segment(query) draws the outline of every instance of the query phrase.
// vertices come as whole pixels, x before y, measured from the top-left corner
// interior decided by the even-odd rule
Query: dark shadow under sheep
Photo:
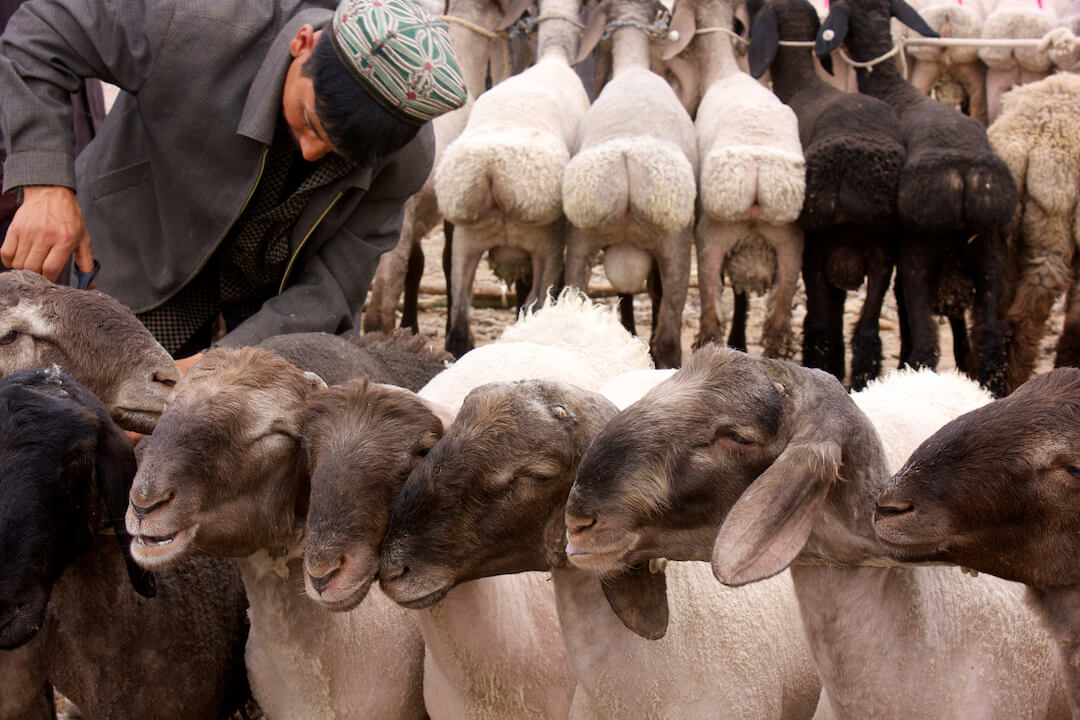
[[[870,96],[843,92],[823,81],[816,73],[810,48],[781,46],[780,41],[813,42],[820,25],[816,10],[805,0],[750,0],[752,18],[749,57],[753,76],[758,77],[770,69],[774,92],[797,113],[806,164],[806,195],[799,223],[805,232],[802,272],[807,296],[807,313],[804,321],[802,359],[805,366],[825,369],[842,381],[845,376],[843,315],[846,293],[867,282],[866,297],[852,337],[851,388],[860,389],[881,372],[882,349],[878,324],[883,301],[891,281],[898,233],[896,198],[900,173],[905,154],[900,126],[891,105]]]
[[[76,702],[87,718],[223,718],[248,697],[243,651],[247,633],[246,600],[238,572],[228,563],[213,559],[186,565],[167,575],[149,576],[131,562],[123,518],[136,465],[129,441],[96,397],[70,377],[55,368],[19,371],[0,379],[0,533],[0,675],[4,680],[0,709],[4,718],[52,717],[52,685]]]
[[[859,91],[889,103],[898,113],[907,155],[900,177],[897,207],[903,230],[898,253],[896,290],[901,329],[901,365],[936,368],[939,352],[934,312],[948,317],[953,331],[956,362],[998,396],[1006,391],[1006,329],[1001,306],[1005,285],[1004,268],[1006,251],[1003,230],[1016,208],[1016,185],[1006,166],[991,150],[981,123],[922,94],[902,77],[888,54],[894,50],[889,26],[892,16],[928,37],[936,35],[919,14],[902,0],[835,0],[819,32],[815,51],[820,58],[845,43],[854,60],[875,65],[857,68]],[[971,309],[972,327],[968,338],[965,310]]]

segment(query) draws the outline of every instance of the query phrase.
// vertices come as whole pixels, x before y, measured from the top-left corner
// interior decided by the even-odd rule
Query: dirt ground
[[[493,275],[486,261],[481,263],[474,286],[475,297],[470,317],[476,344],[481,345],[496,340],[504,327],[515,320],[513,289],[508,289]],[[443,347],[445,340],[446,305],[445,286],[441,263],[443,236],[441,228],[435,230],[424,240],[425,268],[419,301],[421,331],[436,347]],[[883,369],[895,368],[898,364],[900,339],[895,299],[890,290],[886,297],[879,324],[883,348]],[[697,287],[697,270],[694,262],[691,271],[690,287],[682,321],[682,346],[684,361],[689,355],[699,326],[700,302]],[[1049,320],[1035,372],[1052,370],[1055,346],[1063,324],[1063,297],[1056,303]],[[759,355],[764,351],[759,341],[765,313],[766,297],[751,298],[747,332],[748,352]],[[793,360],[800,361],[802,323],[806,313],[805,297],[800,281],[792,316],[793,346],[796,350]],[[940,345],[939,371],[955,367],[950,329],[945,318],[938,318]],[[645,292],[635,296],[635,317],[638,334],[647,341],[651,322],[651,304]],[[849,294],[845,307],[845,340],[849,341],[862,304],[863,292]],[[610,291],[601,267],[596,267],[590,281],[591,290]],[[617,297],[595,297],[596,301],[616,307]],[[725,291],[725,301],[730,308],[733,296],[729,286]],[[850,368],[851,352],[848,342],[847,363]]]

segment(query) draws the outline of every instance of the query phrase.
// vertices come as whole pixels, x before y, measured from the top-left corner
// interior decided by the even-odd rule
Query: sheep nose
[[[587,518],[579,518],[568,514],[565,519],[567,529],[569,534],[573,535],[584,532],[594,527],[597,523],[597,517]]]
[[[342,570],[340,565],[317,577],[313,572],[309,572],[308,576],[312,586],[318,594],[322,594],[331,582]]]
[[[407,574],[409,567],[403,564],[397,563],[390,565],[380,565],[379,572],[379,576],[380,582],[389,582],[397,579]]]
[[[170,492],[165,498],[147,505],[139,506],[134,499],[130,500],[130,504],[131,508],[139,520],[143,520],[151,513],[155,510],[168,504],[175,498],[175,492]]]

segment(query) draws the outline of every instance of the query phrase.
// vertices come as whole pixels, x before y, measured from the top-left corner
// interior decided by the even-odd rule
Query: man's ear
[[[310,51],[314,47],[318,35],[310,24],[305,24],[299,29],[294,37],[290,42],[289,47],[290,53],[293,58],[298,58],[302,53]]]
[[[603,591],[612,609],[625,626],[636,634],[646,639],[657,640],[665,635],[669,617],[669,612],[666,594],[666,576],[662,573],[652,573],[647,564],[627,570],[622,574],[601,580]]]

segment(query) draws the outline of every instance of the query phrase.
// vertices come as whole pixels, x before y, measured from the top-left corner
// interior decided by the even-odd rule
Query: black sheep
[[[749,0],[752,17],[749,54],[751,74],[758,77],[771,68],[773,91],[796,112],[806,163],[806,196],[799,222],[804,231],[803,275],[807,296],[807,311],[803,331],[803,365],[826,369],[842,381],[845,374],[843,314],[846,291],[857,289],[867,277],[867,294],[852,339],[851,387],[859,390],[880,373],[882,349],[878,326],[882,304],[891,280],[897,241],[896,197],[899,177],[905,154],[899,122],[891,106],[873,97],[842,92],[820,79],[814,71],[812,54],[808,48],[780,46],[780,41],[813,42],[820,24],[816,11],[807,0]]]
[[[130,443],[97,397],[69,376],[54,368],[18,371],[0,379],[0,531],[0,673],[4,708],[18,717],[51,717],[51,684],[75,701],[88,718],[222,718],[248,696],[244,656],[247,602],[238,572],[227,562],[210,559],[153,579],[132,563],[123,518],[136,465]]]
[[[1005,288],[1004,265],[1006,251],[1003,230],[1016,208],[1017,190],[1007,166],[991,151],[984,127],[977,121],[922,94],[903,78],[888,55],[893,49],[890,27],[891,16],[927,36],[936,36],[919,14],[902,0],[835,0],[818,34],[816,53],[822,58],[844,42],[855,62],[877,62],[869,67],[856,67],[860,92],[888,102],[898,113],[907,155],[900,177],[897,207],[903,230],[897,261],[897,298],[901,308],[901,363],[917,367],[936,367],[939,353],[934,311],[950,318],[957,366],[967,370],[998,396],[1006,390],[1006,327],[1000,307]],[[970,306],[973,322],[969,346],[964,313]]]

